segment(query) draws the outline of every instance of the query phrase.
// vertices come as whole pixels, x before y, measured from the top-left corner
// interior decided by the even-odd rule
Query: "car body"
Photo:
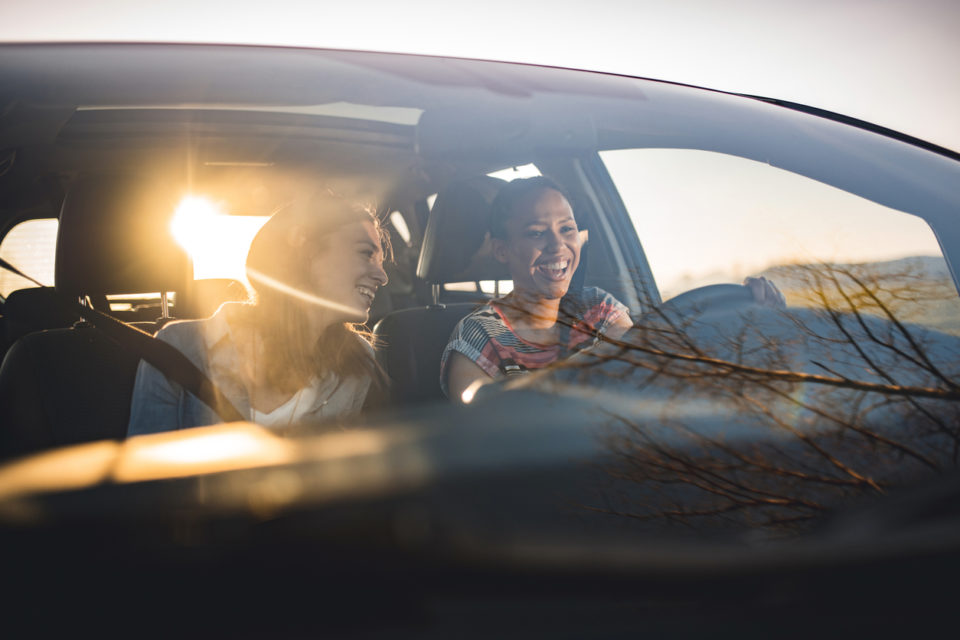
[[[372,312],[381,327],[407,310],[464,309],[508,285],[495,264],[479,265],[455,240],[428,240],[453,186],[537,171],[565,187],[589,239],[581,263],[582,285],[601,287],[632,309],[634,330],[542,372],[485,386],[465,405],[436,399],[436,352],[419,348],[433,316],[419,315],[384,342],[397,391],[391,404],[350,424],[311,428],[289,440],[247,422],[122,439],[123,416],[139,352],[100,361],[94,352],[49,348],[39,361],[35,331],[11,339],[0,377],[4,429],[13,431],[45,406],[57,432],[0,469],[4,580],[17,588],[14,622],[44,631],[98,623],[110,634],[314,634],[462,637],[651,633],[683,636],[725,629],[758,635],[779,632],[785,616],[796,631],[818,630],[828,617],[875,632],[944,620],[943,592],[932,588],[958,561],[955,512],[960,357],[957,279],[960,251],[960,154],[894,132],[803,106],[628,77],[481,61],[342,51],[201,45],[35,44],[0,47],[0,239],[28,220],[60,218],[90,180],[121,190],[144,179],[170,198],[206,195],[241,220],[268,215],[300,190],[326,188],[375,203],[394,239],[397,254]],[[59,228],[58,253],[85,231],[75,273],[57,256],[54,282],[61,298],[81,295],[123,320],[148,324],[161,311],[161,290],[84,289],[86,269],[104,280],[146,255],[171,256],[164,234],[175,209],[153,227],[155,205],[121,206],[107,224]],[[787,310],[757,306],[736,282],[762,273],[787,293]],[[177,273],[173,314],[210,313],[193,276]],[[37,310],[34,328],[58,336],[100,329],[43,327]],[[107,417],[99,391],[108,386],[120,396]],[[13,305],[4,303],[5,331],[13,331]],[[17,414],[40,385],[45,396]],[[446,264],[439,276],[423,264]]]

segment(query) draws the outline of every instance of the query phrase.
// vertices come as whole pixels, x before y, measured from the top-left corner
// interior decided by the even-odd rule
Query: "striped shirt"
[[[620,319],[629,316],[629,309],[608,293],[596,287],[585,287],[577,294],[568,294],[561,302],[558,322],[561,326],[560,340],[557,344],[544,345],[524,340],[515,333],[501,307],[504,301],[492,301],[463,318],[454,330],[443,353],[441,364],[441,387],[447,396],[447,368],[451,352],[458,352],[474,362],[491,377],[518,374],[545,367],[582,349],[595,345],[601,335]]]

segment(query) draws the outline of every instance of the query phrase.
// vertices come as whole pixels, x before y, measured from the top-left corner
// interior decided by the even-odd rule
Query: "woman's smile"
[[[366,307],[368,308],[372,305],[375,295],[375,289],[364,285],[357,285],[356,289],[360,295],[366,302]]]
[[[535,266],[540,276],[552,281],[557,282],[563,281],[567,278],[568,270],[570,263],[570,259],[564,259],[548,262],[541,262]]]

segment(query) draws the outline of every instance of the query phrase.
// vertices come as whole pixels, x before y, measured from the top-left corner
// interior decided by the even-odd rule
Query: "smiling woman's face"
[[[494,255],[499,261],[508,265],[516,292],[537,298],[556,299],[563,297],[569,288],[571,278],[579,263],[581,244],[579,230],[570,204],[562,194],[554,189],[545,188],[530,193],[516,202],[511,215],[504,223],[506,239],[493,238]]]
[[[375,292],[388,281],[383,266],[384,254],[377,228],[372,221],[358,221],[340,227],[325,237],[315,256],[310,262],[310,282],[312,286],[312,294],[330,303],[326,306],[317,304],[318,330],[339,322],[366,322]]]

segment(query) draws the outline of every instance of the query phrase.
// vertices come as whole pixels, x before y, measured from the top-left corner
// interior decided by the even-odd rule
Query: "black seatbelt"
[[[228,422],[246,420],[209,378],[194,363],[175,347],[145,332],[70,298],[57,296],[58,301],[79,314],[103,334],[125,349],[137,355],[160,371],[165,376],[182,387],[216,412],[221,419]],[[44,286],[0,257],[1,267],[40,286]]]

